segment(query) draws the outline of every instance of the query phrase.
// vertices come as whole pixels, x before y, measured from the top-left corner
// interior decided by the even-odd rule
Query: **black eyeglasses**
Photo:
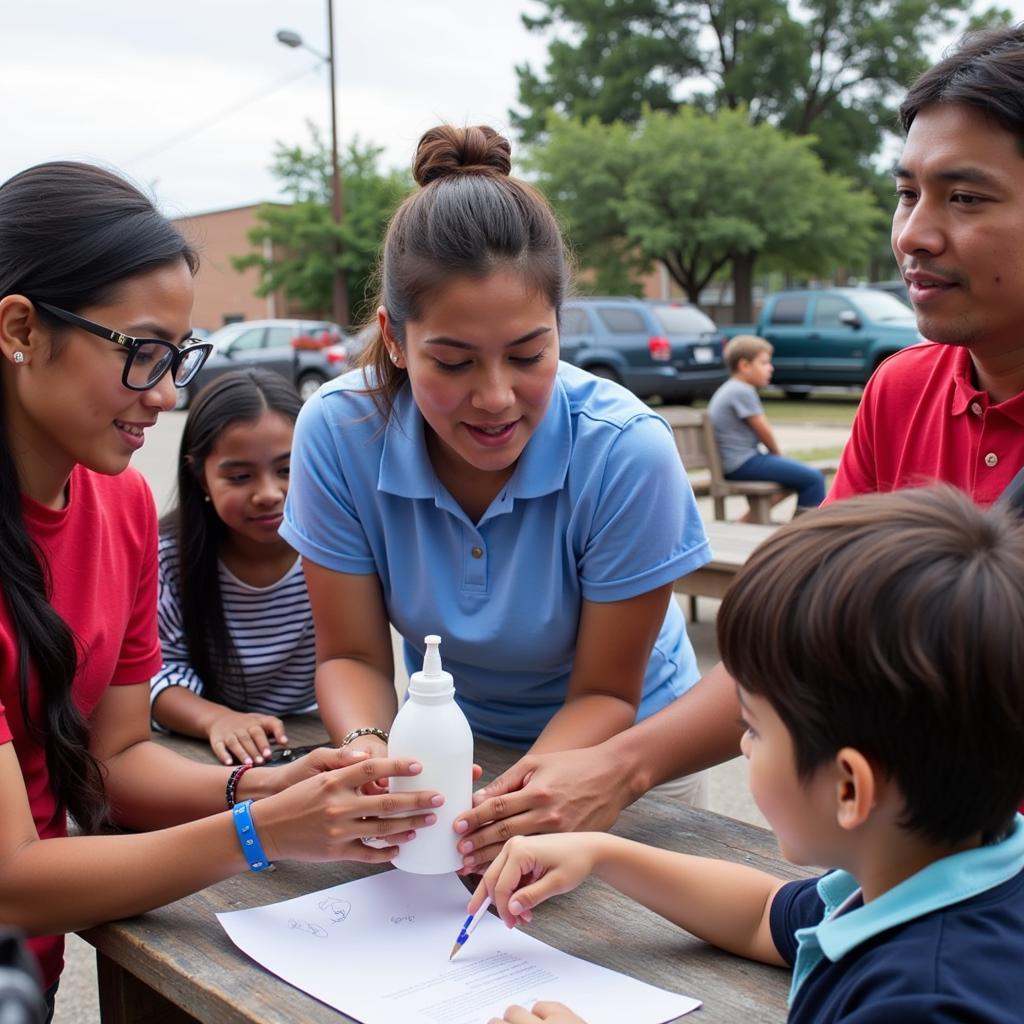
[[[107,328],[67,311],[44,302],[34,302],[39,307],[55,317],[105,340],[107,340],[129,349],[122,376],[122,384],[131,390],[145,391],[155,387],[169,370],[177,387],[183,387],[193,380],[213,350],[213,344],[188,338],[180,348],[171,342],[159,339],[135,338]]]

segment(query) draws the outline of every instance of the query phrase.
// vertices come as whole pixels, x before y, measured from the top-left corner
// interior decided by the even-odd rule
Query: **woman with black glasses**
[[[374,850],[358,840],[373,830],[399,842],[433,821],[431,792],[386,798],[407,816],[367,823],[382,811],[384,798],[359,791],[368,778],[416,774],[417,766],[380,759],[371,770],[337,751],[323,750],[278,769],[198,765],[150,742],[148,679],[162,665],[156,625],[157,525],[152,495],[128,463],[161,413],[174,405],[174,388],[189,383],[210,350],[189,336],[196,254],[146,197],[114,174],[83,164],[53,163],[31,168],[0,185],[0,920],[30,932],[44,975],[51,1010],[62,961],[62,932],[142,912],[246,869],[262,870],[274,859],[388,861],[398,849]],[[97,835],[107,821],[136,830],[163,829],[142,835]],[[82,834],[68,838],[69,813]],[[336,770],[329,786],[322,774]]]

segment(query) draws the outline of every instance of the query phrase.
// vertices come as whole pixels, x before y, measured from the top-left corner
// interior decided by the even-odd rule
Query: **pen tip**
[[[461,948],[460,944],[456,943],[452,948],[449,958],[449,961],[451,961]]]

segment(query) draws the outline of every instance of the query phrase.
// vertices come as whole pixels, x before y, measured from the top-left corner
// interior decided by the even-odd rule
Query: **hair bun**
[[[427,131],[420,139],[413,164],[414,179],[421,186],[450,175],[468,173],[509,175],[511,168],[511,148],[508,140],[487,125],[459,128],[449,125],[441,125]]]

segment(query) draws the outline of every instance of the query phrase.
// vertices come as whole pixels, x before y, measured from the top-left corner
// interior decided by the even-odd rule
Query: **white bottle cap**
[[[426,648],[422,671],[414,673],[410,679],[409,694],[415,697],[451,697],[454,693],[454,683],[452,675],[443,670],[439,649],[441,637],[437,635],[429,635],[424,638]]]

